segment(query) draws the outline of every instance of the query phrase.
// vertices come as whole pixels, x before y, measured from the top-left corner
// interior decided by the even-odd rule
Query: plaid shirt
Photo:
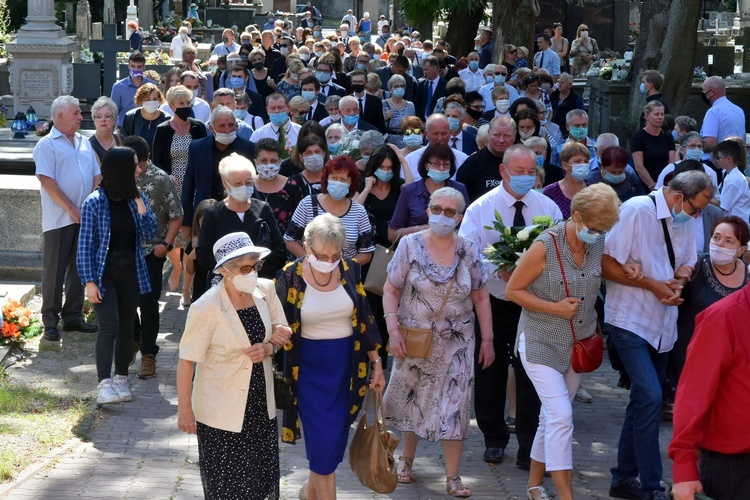
[[[108,198],[101,187],[86,198],[81,209],[81,224],[77,254],[77,264],[79,275],[83,284],[90,282],[96,283],[103,297],[105,293],[102,280],[111,237],[111,218]],[[136,257],[136,272],[141,295],[150,292],[151,288],[143,251],[141,245],[143,241],[148,241],[154,236],[157,225],[146,193],[141,193],[147,210],[146,214],[138,214],[137,207],[134,200],[130,200],[128,204],[136,225],[136,244],[134,249]]]

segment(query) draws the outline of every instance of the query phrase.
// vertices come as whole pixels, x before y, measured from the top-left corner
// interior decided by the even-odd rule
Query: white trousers
[[[538,428],[535,436],[530,455],[533,460],[546,464],[546,471],[573,470],[572,450],[573,430],[572,402],[580,385],[583,374],[574,372],[571,366],[564,375],[547,366],[526,361],[525,334],[521,333],[518,351],[523,365],[536,390],[541,402],[541,409]]]

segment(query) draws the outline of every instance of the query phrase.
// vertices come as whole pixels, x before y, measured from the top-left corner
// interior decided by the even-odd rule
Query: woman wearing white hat
[[[278,433],[271,356],[292,337],[272,280],[257,278],[264,257],[270,253],[269,249],[254,245],[247,233],[237,232],[221,237],[213,247],[216,265],[213,271],[221,276],[221,281],[203,295],[190,308],[180,346],[180,356],[177,372],[178,406],[178,428],[189,434],[197,433],[199,450],[201,479],[206,498],[275,499],[279,497],[279,476]]]

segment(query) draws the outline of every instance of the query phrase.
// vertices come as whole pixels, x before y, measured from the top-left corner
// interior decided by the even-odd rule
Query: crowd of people
[[[570,43],[559,22],[537,37],[537,51],[505,44],[500,60],[492,59],[493,31],[482,27],[470,54],[453,54],[446,41],[421,40],[418,32],[392,30],[386,20],[356,19],[350,10],[334,33],[324,36],[314,7],[297,28],[270,15],[263,29],[251,24],[239,34],[227,28],[204,69],[198,63],[185,25],[170,49],[179,62],[164,75],[145,70],[145,57],[135,50],[128,58],[129,74],[90,107],[96,131],[89,140],[78,132],[83,117],[77,98],[62,95],[52,103],[52,130],[35,148],[36,173],[42,184],[44,260],[42,317],[47,341],[59,341],[59,329],[95,331],[99,405],[131,401],[128,372],[140,353],[139,379],[157,376],[159,303],[166,260],[171,260],[168,288],[182,291],[181,305],[188,310],[177,375],[179,429],[198,436],[201,475],[206,498],[279,498],[279,478],[276,370],[290,386],[294,400],[282,415],[281,440],[290,444],[303,437],[311,470],[299,498],[336,498],[336,472],[367,390],[383,390],[388,423],[403,433],[397,472],[399,483],[417,482],[419,439],[442,442],[448,495],[471,496],[460,475],[461,454],[470,426],[471,402],[485,445],[484,462],[501,464],[512,432],[519,442],[515,465],[529,471],[528,499],[548,498],[543,483],[549,471],[559,499],[573,499],[573,399],[592,402],[570,360],[574,342],[604,332],[630,394],[609,494],[620,499],[665,498],[659,442],[659,420],[674,417],[674,493],[679,500],[703,491],[715,498],[741,498],[750,494],[746,471],[750,440],[728,413],[734,399],[746,398],[746,361],[735,348],[748,345],[726,304],[748,311],[747,262],[750,208],[744,112],[726,98],[724,80],[713,76],[703,81],[702,98],[709,107],[699,131],[694,118],[669,116],[658,71],[643,72],[641,90],[646,99],[641,125],[624,149],[614,133],[591,137],[583,99],[573,89],[573,77],[585,73],[600,51],[584,23]],[[537,215],[554,220],[511,270],[490,265],[482,251],[500,238],[491,225],[496,216],[507,226],[529,226]],[[426,357],[410,356],[403,329],[430,329],[432,347]],[[381,295],[363,289],[369,272],[388,275]],[[96,313],[98,326],[87,325],[80,316],[85,292]],[[377,247],[396,247],[387,268],[374,268]]]

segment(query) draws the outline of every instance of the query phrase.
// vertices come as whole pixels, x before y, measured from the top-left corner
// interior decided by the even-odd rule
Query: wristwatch
[[[170,244],[165,241],[164,241],[160,244],[166,247],[169,252],[170,252],[174,249],[174,245],[172,244]]]

